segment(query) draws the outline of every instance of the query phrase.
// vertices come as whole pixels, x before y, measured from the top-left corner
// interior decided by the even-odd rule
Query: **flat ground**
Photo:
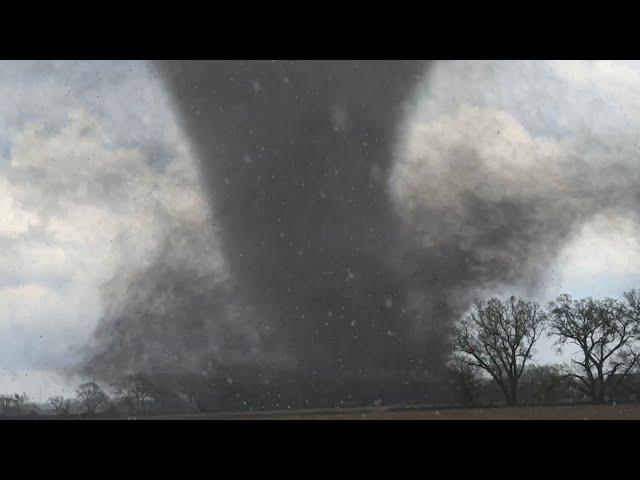
[[[631,419],[640,420],[640,405],[590,405],[505,408],[454,409],[432,410],[397,411],[373,411],[357,413],[273,416],[269,418],[277,419],[308,419],[355,420],[359,419],[378,420],[616,420]]]
[[[429,407],[413,407],[409,408],[393,407],[378,407],[345,409],[341,411],[333,410],[309,410],[287,411],[197,414],[175,415],[159,415],[136,417],[140,420],[296,420],[640,420],[640,404],[619,404],[617,405],[573,405],[507,408],[449,408],[437,409]],[[60,420],[65,418],[48,415],[16,417],[0,417],[0,419],[33,420],[41,419]],[[100,416],[87,419],[108,420],[109,417]],[[68,419],[81,420],[82,416],[77,415]],[[111,418],[117,420],[123,420],[127,417]]]
[[[495,408],[453,409],[433,409],[417,408],[401,410],[387,408],[351,409],[340,412],[320,411],[263,412],[247,413],[181,415],[171,416],[147,417],[157,419],[182,419],[186,420],[209,419],[309,420],[640,420],[640,404],[619,404],[617,405],[591,405]]]

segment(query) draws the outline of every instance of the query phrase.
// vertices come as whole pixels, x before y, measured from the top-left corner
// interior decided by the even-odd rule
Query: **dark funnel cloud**
[[[330,382],[338,376],[404,371],[412,367],[436,370],[444,365],[447,346],[445,325],[450,316],[439,276],[431,270],[443,267],[438,257],[420,255],[405,237],[403,224],[390,199],[388,181],[398,130],[411,105],[413,91],[423,77],[428,64],[416,61],[174,61],[155,64],[170,94],[178,118],[194,149],[215,223],[216,238],[209,243],[221,248],[226,273],[200,272],[193,266],[216,254],[206,245],[211,231],[167,227],[165,246],[142,271],[119,273],[104,289],[106,312],[96,333],[97,348],[85,370],[106,379],[134,371],[208,371],[225,365],[264,366],[307,373]]]
[[[319,372],[403,366],[411,359],[411,320],[403,307],[407,272],[393,261],[400,225],[387,194],[387,173],[391,165],[396,134],[414,88],[426,70],[424,61],[213,61],[209,62],[163,62],[158,65],[186,131],[195,146],[205,184],[221,232],[223,252],[243,301],[256,306],[255,325],[260,326],[265,348],[300,368]]]

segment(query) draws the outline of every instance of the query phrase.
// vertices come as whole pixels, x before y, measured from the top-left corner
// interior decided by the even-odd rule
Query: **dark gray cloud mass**
[[[211,204],[220,223],[224,254],[244,301],[256,305],[259,317],[254,322],[269,325],[263,334],[267,350],[282,351],[285,358],[304,368],[319,370],[356,369],[407,362],[404,329],[399,269],[390,260],[399,225],[386,193],[386,174],[390,165],[396,130],[414,86],[424,72],[425,64],[418,62],[224,61],[220,62],[168,62],[159,66],[186,129],[196,147]]]
[[[637,176],[624,175],[624,170],[582,165],[579,149],[566,150],[530,139],[510,118],[482,110],[462,111],[449,119],[427,125],[409,145],[416,147],[401,161],[395,158],[397,138],[416,88],[429,66],[423,61],[197,61],[160,63],[156,66],[172,96],[176,112],[196,151],[229,276],[222,281],[196,275],[178,265],[167,269],[163,255],[130,283],[117,321],[106,319],[99,332],[104,352],[92,365],[146,369],[177,364],[175,358],[188,358],[188,368],[198,368],[208,360],[254,364],[270,361],[331,377],[338,372],[370,372],[416,368],[437,372],[446,363],[448,329],[479,289],[517,281],[528,275],[538,280],[579,220],[613,205],[635,205]],[[149,304],[160,297],[167,300],[144,321]],[[490,143],[501,130],[514,136]],[[525,153],[512,166],[514,148]],[[605,186],[598,181],[604,173],[610,179]],[[190,242],[168,242],[189,249]],[[181,237],[179,229],[169,236]]]
[[[411,270],[397,264],[396,247],[401,226],[387,195],[387,180],[397,128],[415,86],[427,67],[423,62],[222,61],[218,62],[167,62],[156,65],[174,99],[178,114],[201,162],[201,172],[215,217],[230,278],[224,287],[217,286],[208,294],[194,295],[199,279],[152,267],[130,287],[137,292],[145,283],[156,298],[162,286],[177,282],[187,286],[181,291],[186,310],[169,301],[166,323],[178,330],[164,339],[167,351],[175,348],[191,327],[206,345],[184,347],[190,354],[220,345],[228,352],[232,346],[205,334],[201,322],[220,322],[219,294],[221,288],[232,289],[235,296],[223,295],[226,306],[245,305],[253,318],[244,321],[254,326],[263,358],[247,357],[245,362],[257,362],[269,358],[312,372],[354,371],[401,365],[425,355],[438,359],[445,349],[441,338],[415,349],[411,337],[413,318],[406,309],[406,283],[415,283]],[[130,319],[123,328],[127,333],[114,334],[116,322],[103,322],[102,335],[109,343],[98,364],[119,363],[133,355],[142,366],[155,337],[142,321]],[[148,303],[147,295],[131,297],[133,311]],[[139,338],[140,346],[133,347],[131,337]]]

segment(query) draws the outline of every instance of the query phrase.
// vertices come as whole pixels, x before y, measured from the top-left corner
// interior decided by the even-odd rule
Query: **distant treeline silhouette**
[[[111,385],[103,387],[92,381],[78,386],[75,398],[49,397],[47,406],[34,404],[26,395],[0,395],[0,414],[6,417],[33,416],[47,414],[63,417],[82,416],[110,417],[220,412],[288,410],[320,408],[347,408],[373,406],[400,406],[423,405],[458,407],[514,405],[545,405],[563,403],[592,403],[636,401],[640,400],[640,292],[636,289],[624,293],[621,300],[588,298],[577,300],[563,294],[545,308],[524,298],[491,299],[477,302],[458,323],[451,338],[452,353],[446,374],[435,376],[428,371],[411,366],[403,370],[393,369],[381,372],[345,371],[328,382],[312,375],[272,368],[267,365],[216,366],[206,371],[189,373],[161,372],[142,372],[126,375]],[[557,348],[572,356],[568,364],[533,364],[534,348],[543,336],[553,339]]]

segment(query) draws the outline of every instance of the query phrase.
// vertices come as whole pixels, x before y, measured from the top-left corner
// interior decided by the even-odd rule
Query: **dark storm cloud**
[[[267,359],[332,377],[335,373],[416,368],[439,371],[447,358],[449,328],[480,289],[518,281],[529,275],[535,284],[579,220],[611,206],[635,204],[636,176],[625,176],[623,169],[592,168],[577,151],[533,141],[508,119],[481,110],[421,132],[423,145],[410,154],[396,148],[415,91],[428,66],[422,61],[213,61],[209,62],[164,62],[156,65],[174,101],[175,110],[196,151],[229,276],[222,280],[206,280],[179,265],[165,269],[163,255],[129,285],[133,294],[123,296],[127,311],[119,322],[103,322],[102,334],[106,354],[99,363],[147,369],[182,357],[192,369],[213,357],[217,361],[257,364]],[[161,308],[142,321],[149,304],[160,300]],[[502,132],[502,137],[485,152],[482,144]],[[609,171],[611,181],[603,187],[597,180]],[[190,248],[191,243],[174,241],[172,248]]]
[[[268,349],[281,350],[298,364],[311,369],[361,368],[407,362],[407,355],[398,355],[407,340],[403,333],[401,277],[389,254],[396,237],[397,219],[391,210],[386,191],[386,174],[391,162],[395,132],[404,112],[404,106],[426,66],[420,62],[349,62],[225,61],[221,62],[167,62],[159,66],[187,132],[196,147],[211,204],[219,221],[225,257],[245,302],[258,305],[261,318],[271,327],[264,337]]]
[[[125,301],[134,311],[158,296],[158,289],[175,289],[173,284],[185,285],[177,297],[171,297],[155,320],[174,332],[156,333],[134,313],[124,315],[123,333],[114,335],[116,322],[103,321],[102,338],[110,338],[104,350],[115,362],[148,365],[143,350],[155,342],[162,351],[182,350],[182,358],[191,352],[221,349],[231,358],[231,351],[244,351],[246,363],[259,362],[269,358],[309,371],[328,372],[406,366],[411,357],[428,356],[438,365],[444,350],[442,341],[431,341],[432,348],[412,343],[413,318],[405,308],[408,285],[412,283],[412,269],[398,262],[394,251],[401,225],[388,198],[386,178],[391,164],[396,132],[414,88],[427,67],[423,62],[224,61],[220,62],[167,62],[156,65],[174,99],[178,115],[197,153],[230,277],[224,284],[202,288],[202,279],[155,265],[131,286],[132,290],[146,292],[142,297],[133,295]],[[254,335],[245,332],[236,343],[208,333],[207,324],[221,322],[227,304],[251,309],[251,313],[238,313],[234,324],[253,325]],[[194,335],[206,345],[193,346],[169,340]],[[243,345],[249,337],[260,345],[260,355]],[[140,347],[128,347],[122,336],[138,339]],[[221,289],[232,289],[234,297],[220,293]]]

